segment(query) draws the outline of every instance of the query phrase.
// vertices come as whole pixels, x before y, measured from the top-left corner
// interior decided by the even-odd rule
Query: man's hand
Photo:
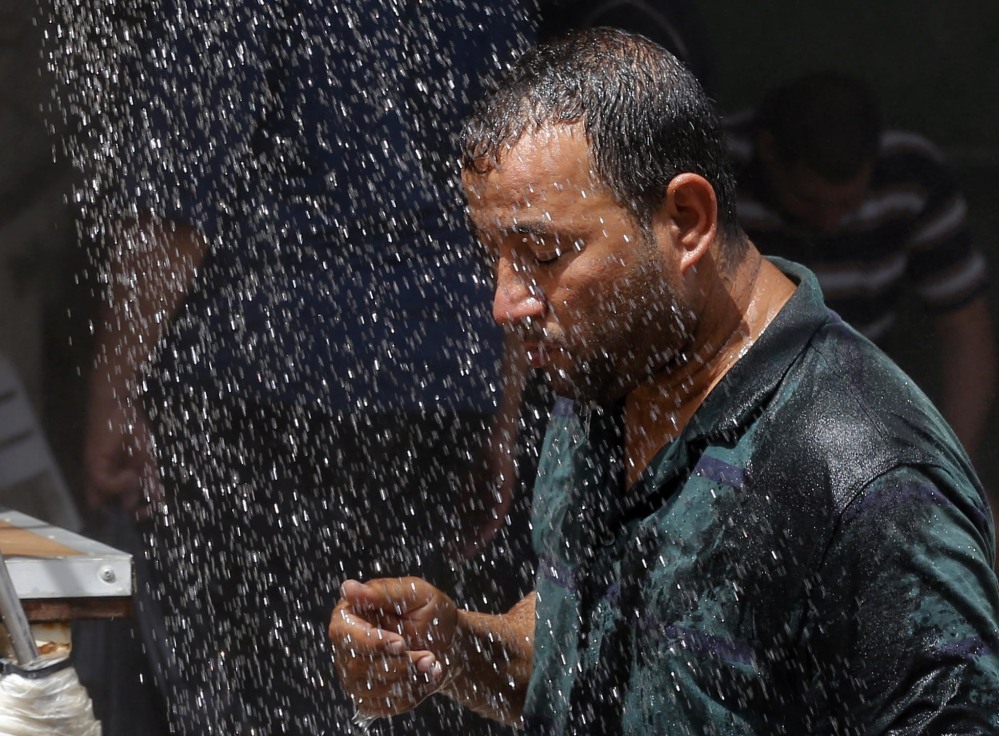
[[[448,656],[456,632],[458,615],[454,601],[422,579],[408,577],[376,580],[365,584],[354,581],[345,581],[341,587],[342,597],[333,611],[329,628],[336,666],[344,689],[350,694],[360,715],[381,717],[399,714],[411,710],[455,676],[457,663]]]

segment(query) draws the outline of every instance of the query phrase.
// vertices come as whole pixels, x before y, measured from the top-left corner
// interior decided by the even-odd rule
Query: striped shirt
[[[635,485],[623,492],[621,406],[581,405],[562,399],[553,410],[535,489],[533,535],[539,556],[534,663],[524,714],[526,731],[532,735],[767,734],[999,732],[999,587],[991,567],[995,536],[979,484],[960,445],[928,400],[882,353],[825,308],[815,278],[801,267],[779,262],[800,287],[763,335],[707,398],[680,436],[658,453]]]
[[[984,292],[987,282],[986,262],[981,252],[973,246],[966,220],[967,205],[943,163],[941,152],[924,137],[907,131],[889,130],[883,132],[870,186],[861,205],[845,218],[839,231],[828,234],[801,227],[783,213],[755,155],[755,121],[752,113],[742,113],[726,120],[730,150],[736,170],[738,189],[738,211],[742,226],[763,253],[802,262],[816,273],[829,306],[857,329],[876,342],[883,342],[896,320],[902,296],[908,288],[929,311],[940,314],[966,305]]]

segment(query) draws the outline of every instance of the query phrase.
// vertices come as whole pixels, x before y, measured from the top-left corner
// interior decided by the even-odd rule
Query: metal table
[[[29,621],[33,624],[64,623],[83,618],[112,618],[131,614],[131,597],[134,589],[133,566],[131,555],[15,511],[0,508],[0,549],[6,559],[11,578]]]

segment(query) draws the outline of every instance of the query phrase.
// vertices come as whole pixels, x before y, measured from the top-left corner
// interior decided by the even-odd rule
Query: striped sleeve
[[[906,246],[909,256],[909,274],[917,295],[932,310],[945,311],[962,307],[984,292],[988,281],[986,261],[981,252],[974,247],[967,221],[968,206],[945,165],[941,152],[930,142],[918,134],[902,131],[888,131],[883,138],[882,166],[887,178],[896,180],[910,193],[918,196],[919,204],[909,227]]]

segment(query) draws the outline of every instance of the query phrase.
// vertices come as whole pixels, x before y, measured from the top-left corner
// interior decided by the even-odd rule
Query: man
[[[728,123],[730,148],[737,166],[738,204],[742,225],[762,252],[799,261],[815,271],[829,306],[866,336],[891,352],[890,338],[906,293],[912,293],[933,318],[940,366],[939,406],[972,457],[980,446],[996,387],[997,369],[994,334],[988,305],[986,261],[972,243],[966,220],[966,205],[937,149],[921,135],[882,127],[877,102],[858,80],[838,72],[817,72],[794,79],[769,92],[758,111],[733,116]]]
[[[522,340],[526,355],[563,397],[553,411],[535,486],[533,532],[540,559],[535,591],[503,615],[468,612],[418,578],[346,581],[329,626],[339,673],[362,715],[402,713],[435,692],[536,734],[884,733],[993,732],[999,725],[999,589],[990,565],[994,543],[985,500],[964,451],[932,405],[885,356],[824,306],[814,275],[797,264],[764,259],[738,227],[722,138],[704,93],[671,55],[641,37],[598,28],[529,51],[475,114],[463,133],[463,175],[471,220],[495,263],[494,317]]]

